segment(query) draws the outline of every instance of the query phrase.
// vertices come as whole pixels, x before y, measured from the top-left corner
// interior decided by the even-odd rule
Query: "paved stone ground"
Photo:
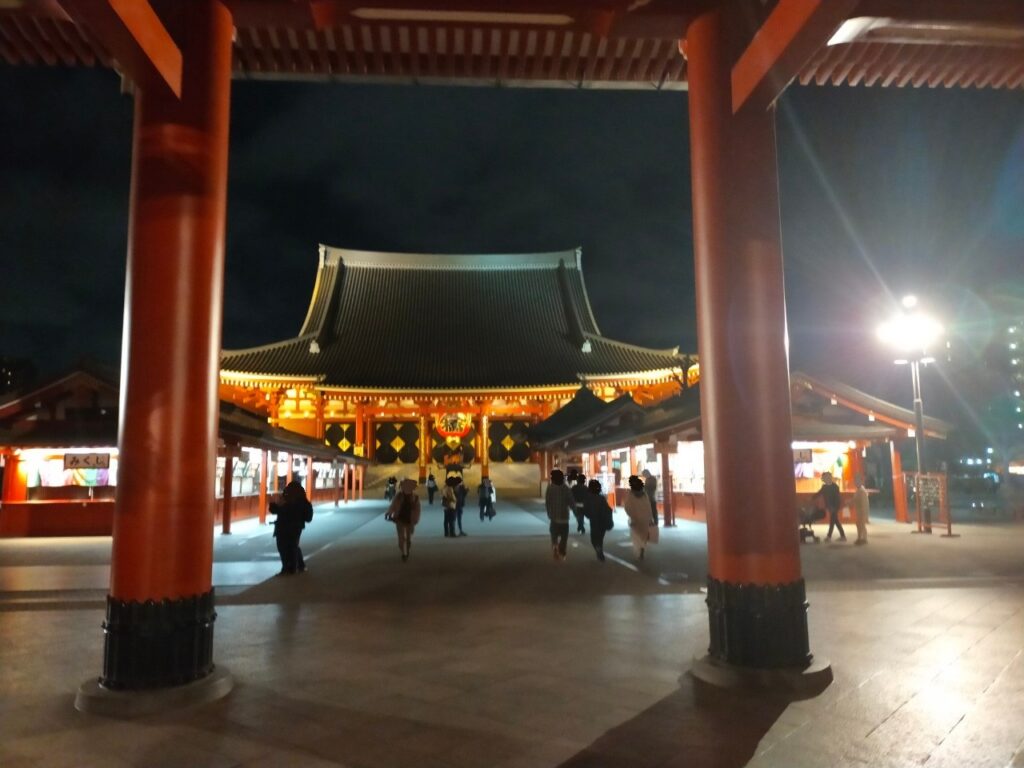
[[[467,538],[443,539],[439,509],[428,509],[415,537],[412,558],[403,565],[381,501],[320,508],[303,541],[311,572],[298,577],[272,578],[278,566],[268,528],[240,524],[232,537],[215,536],[218,607],[215,659],[234,673],[237,688],[220,702],[171,714],[120,722],[74,712],[72,703],[77,684],[99,672],[110,539],[25,540],[0,542],[0,766],[30,766],[268,766],[565,767],[772,766],[1024,766],[1024,525],[960,526],[958,539],[910,535],[905,525],[875,523],[868,547],[824,543],[802,547],[809,595],[812,650],[833,663],[835,681],[823,694],[808,700],[707,688],[684,673],[707,646],[707,616],[701,587],[706,566],[704,526],[689,523],[668,531],[642,564],[633,561],[621,512],[608,542],[609,562],[595,562],[586,537],[576,537],[566,563],[551,561],[545,525],[536,503],[506,501],[490,524],[467,516]]]

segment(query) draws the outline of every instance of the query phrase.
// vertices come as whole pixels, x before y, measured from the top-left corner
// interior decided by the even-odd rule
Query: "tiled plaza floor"
[[[705,572],[704,527],[691,523],[663,532],[663,542],[639,565],[631,557],[621,512],[606,547],[615,558],[598,564],[585,537],[576,537],[566,563],[552,562],[538,505],[505,501],[492,524],[467,516],[467,538],[444,540],[437,508],[425,513],[408,563],[403,565],[380,501],[321,508],[303,541],[311,572],[300,577],[271,578],[277,567],[268,529],[242,524],[231,537],[217,536],[214,578],[218,595],[215,660],[233,673],[237,687],[222,701],[189,710],[123,722],[79,713],[71,707],[78,684],[99,672],[109,538],[0,542],[0,766],[185,766],[518,767],[805,766],[1024,766],[1024,526],[962,526],[960,539],[914,536],[896,523],[872,525],[870,545],[804,545],[812,651],[831,660],[836,680],[822,695],[804,701],[707,688],[684,673],[707,646],[707,613],[701,588]]]

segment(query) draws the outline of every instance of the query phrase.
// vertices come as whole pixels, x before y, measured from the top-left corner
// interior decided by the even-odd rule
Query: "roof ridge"
[[[414,269],[431,270],[453,270],[476,271],[554,269],[561,263],[579,268],[580,260],[580,248],[558,251],[530,253],[479,254],[451,254],[372,251],[341,248],[320,244],[321,258],[331,264],[341,263],[348,268]]]
[[[222,348],[221,353],[221,357],[229,355],[238,355],[270,351],[274,349],[298,342],[309,341],[316,339],[316,333],[307,333],[283,340],[272,342],[262,345],[238,349],[228,349]]]
[[[647,347],[606,337],[599,333],[584,332],[584,337],[606,343],[615,346],[639,351],[649,353],[663,354],[681,358],[679,350],[679,346],[668,348],[657,348]]]

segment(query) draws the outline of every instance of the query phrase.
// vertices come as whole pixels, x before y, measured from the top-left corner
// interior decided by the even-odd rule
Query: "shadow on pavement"
[[[623,768],[740,768],[752,758],[759,743],[794,698],[778,692],[712,687],[686,674],[680,679],[680,689],[632,719],[609,731],[584,750],[561,764],[560,768],[595,768],[614,765]]]

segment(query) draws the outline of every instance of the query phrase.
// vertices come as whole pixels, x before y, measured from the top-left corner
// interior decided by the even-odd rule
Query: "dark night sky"
[[[645,345],[695,347],[686,93],[556,91],[296,84],[238,81],[233,88],[224,345],[238,348],[292,336],[302,323],[315,272],[318,242],[363,249],[435,252],[516,252],[583,247],[584,272],[598,321],[605,335]],[[910,384],[871,335],[890,297],[913,289],[932,304],[968,353],[984,344],[987,290],[1020,291],[1024,227],[1024,95],[989,92],[793,88],[781,102],[778,123],[787,295],[793,367],[832,373],[906,405]],[[0,68],[0,123],[7,128],[0,149],[0,247],[4,256],[0,293],[0,355],[31,356],[43,371],[59,370],[85,355],[116,362],[120,352],[132,104],[111,72]],[[646,307],[625,299],[626,290],[644,293]],[[936,376],[925,385],[943,389]]]

